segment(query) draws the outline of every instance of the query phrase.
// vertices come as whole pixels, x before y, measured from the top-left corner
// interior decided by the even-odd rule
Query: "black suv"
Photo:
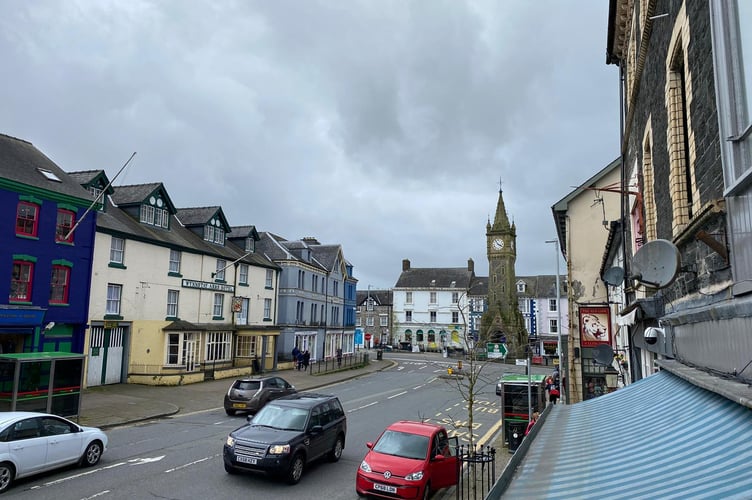
[[[294,386],[280,377],[274,376],[238,379],[233,382],[224,397],[224,408],[227,414],[231,416],[240,411],[254,413],[261,409],[268,401],[297,392]]]
[[[346,427],[346,416],[341,404],[336,396],[302,392],[270,401],[253,417],[248,417],[248,423],[230,433],[223,448],[224,467],[228,473],[233,474],[242,471],[258,471],[271,473],[294,485],[299,481],[307,464],[324,456],[334,463],[339,460],[345,445]]]

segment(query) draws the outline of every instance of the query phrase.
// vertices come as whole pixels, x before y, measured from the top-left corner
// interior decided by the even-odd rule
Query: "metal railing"
[[[477,446],[473,448],[463,444],[457,448],[458,466],[458,479],[455,491],[455,500],[483,499],[490,490],[496,480],[496,449],[490,446]]]

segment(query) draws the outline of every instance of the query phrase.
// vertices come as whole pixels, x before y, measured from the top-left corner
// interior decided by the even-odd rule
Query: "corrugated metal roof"
[[[558,405],[553,407],[538,432],[502,498],[568,499],[707,498],[752,498],[752,410],[719,395],[696,386],[666,371],[662,371],[610,394],[572,405]]]

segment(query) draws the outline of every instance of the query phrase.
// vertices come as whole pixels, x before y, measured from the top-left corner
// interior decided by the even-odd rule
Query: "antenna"
[[[594,360],[596,363],[604,365],[611,365],[614,357],[614,352],[611,346],[607,344],[599,344],[594,347],[592,352]]]
[[[681,263],[681,256],[679,250],[674,244],[667,240],[661,239],[657,239],[649,242],[642,246],[633,257],[632,266],[634,273],[630,278],[638,281],[643,284],[658,288],[663,288],[673,283],[678,273]]]
[[[625,275],[624,269],[620,267],[612,267],[605,271],[602,276],[601,279],[607,284],[614,287],[619,286],[623,283]]]

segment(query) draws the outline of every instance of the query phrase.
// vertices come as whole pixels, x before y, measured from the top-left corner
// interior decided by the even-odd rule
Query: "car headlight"
[[[423,471],[419,471],[407,475],[405,476],[405,480],[412,481],[418,481],[422,479],[423,475]]]
[[[372,472],[372,471],[369,464],[364,460],[363,460],[360,465],[360,470],[361,470],[368,473]]]
[[[226,440],[226,445],[230,447],[233,447],[235,442],[235,439],[231,436],[229,434]]]
[[[280,455],[285,454],[289,454],[290,452],[290,447],[289,443],[284,445],[274,445],[270,446],[269,451],[270,454]]]

